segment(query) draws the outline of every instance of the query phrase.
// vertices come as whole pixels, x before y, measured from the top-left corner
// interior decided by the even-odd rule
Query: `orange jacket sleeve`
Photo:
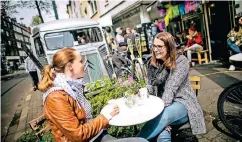
[[[77,103],[73,98],[66,94],[65,95],[58,91],[51,93],[46,100],[45,105],[45,113],[47,118],[56,125],[59,130],[70,140],[72,141],[85,142],[87,141],[99,133],[102,129],[108,125],[108,120],[102,115],[100,115],[95,118],[91,121],[89,122],[85,122],[85,120],[78,120],[78,119],[76,115],[74,107],[78,107]],[[85,119],[85,113],[83,108],[81,108],[79,114],[83,115]]]

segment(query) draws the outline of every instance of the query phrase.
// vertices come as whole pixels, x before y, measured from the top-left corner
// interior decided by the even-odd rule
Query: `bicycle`
[[[229,86],[220,94],[217,104],[218,115],[220,119],[227,129],[237,138],[242,139],[242,81],[240,81],[238,82],[233,84]]]

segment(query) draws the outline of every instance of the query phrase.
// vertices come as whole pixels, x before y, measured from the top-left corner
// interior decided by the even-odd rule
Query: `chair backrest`
[[[47,120],[44,114],[42,114],[42,115],[37,118],[36,118],[29,122],[30,128],[34,131],[35,131],[36,136],[40,139],[41,139],[44,134],[45,133],[49,131],[50,131],[51,128],[50,127],[48,123],[47,124]]]
[[[201,78],[198,76],[190,76],[190,80],[192,88],[195,90],[196,94],[197,97],[198,94],[198,89],[199,91],[201,87],[200,84]]]

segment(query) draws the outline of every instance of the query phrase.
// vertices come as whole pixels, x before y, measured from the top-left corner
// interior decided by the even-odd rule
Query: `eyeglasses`
[[[159,50],[159,51],[165,48],[165,45],[160,46],[162,45],[154,45],[153,43],[152,48],[155,49],[155,48]]]

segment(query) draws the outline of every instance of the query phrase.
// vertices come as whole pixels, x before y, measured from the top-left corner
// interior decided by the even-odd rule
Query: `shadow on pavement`
[[[229,75],[225,74],[215,74],[211,75],[206,75],[207,79],[208,78],[220,86],[220,87],[225,88],[234,83],[240,81],[240,80]],[[193,68],[195,69],[202,74],[202,75],[207,74],[218,72],[218,71],[213,68],[224,68],[224,66],[220,64],[207,64],[205,65],[198,65]]]

